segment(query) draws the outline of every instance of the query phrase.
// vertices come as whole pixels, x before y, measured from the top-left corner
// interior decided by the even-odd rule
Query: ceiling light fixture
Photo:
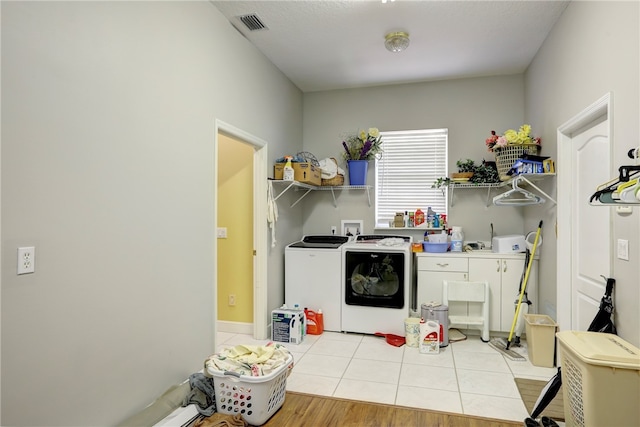
[[[408,47],[410,43],[409,34],[405,32],[392,32],[385,35],[385,45],[386,49],[392,52],[402,52]]]

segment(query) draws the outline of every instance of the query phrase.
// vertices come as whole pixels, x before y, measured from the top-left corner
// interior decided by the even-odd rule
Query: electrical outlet
[[[236,296],[234,294],[230,294],[228,297],[228,305],[231,306],[235,306],[236,304]]]
[[[331,226],[331,233],[332,235],[336,235],[337,233],[337,227],[335,226]]]
[[[227,237],[227,228],[225,227],[218,227],[217,230],[217,238],[221,238],[226,239]]]
[[[18,247],[17,266],[17,273],[18,275],[30,273],[35,273],[35,247]]]

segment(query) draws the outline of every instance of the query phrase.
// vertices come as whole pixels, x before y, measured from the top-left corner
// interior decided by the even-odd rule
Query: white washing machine
[[[366,235],[358,235],[355,240],[342,246],[343,253],[341,295],[342,317],[341,330],[345,332],[354,332],[372,334],[376,332],[390,333],[404,336],[404,320],[410,315],[411,283],[412,279],[411,268],[412,254],[411,250],[412,236]]]
[[[346,236],[330,235],[312,235],[303,237],[301,241],[292,243],[285,248],[285,303],[289,308],[297,304],[302,308],[308,308],[315,311],[322,309],[324,321],[324,329],[328,331],[341,331],[341,302],[342,247],[350,238]]]

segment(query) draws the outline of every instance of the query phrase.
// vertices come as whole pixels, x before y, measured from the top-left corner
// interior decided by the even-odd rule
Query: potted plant
[[[489,183],[497,183],[501,181],[496,167],[494,162],[487,162],[483,160],[481,165],[475,167],[473,176],[470,178],[469,182],[478,184]]]
[[[475,171],[476,167],[475,162],[471,159],[463,160],[459,160],[455,163],[458,168],[458,173],[452,173],[452,179],[455,181],[468,181],[473,175]]]
[[[431,188],[439,188],[445,186],[445,187],[449,185],[451,182],[451,178],[447,177],[438,177],[434,183],[433,183]]]
[[[368,131],[360,130],[358,134],[348,136],[342,143],[344,150],[343,156],[347,162],[350,185],[365,185],[368,166],[368,161],[374,159],[382,152],[382,141],[378,128],[369,128]]]
[[[438,178],[433,184],[431,188],[439,188],[444,186],[448,186],[451,182],[468,182],[476,184],[491,183],[498,183],[500,180],[497,169],[488,162],[483,161],[481,165],[476,165],[474,161],[470,159],[460,160],[456,162],[459,172],[457,173],[452,173],[452,178],[444,177]],[[462,175],[465,178],[457,178],[465,173],[470,174],[470,178],[466,178],[467,175]]]

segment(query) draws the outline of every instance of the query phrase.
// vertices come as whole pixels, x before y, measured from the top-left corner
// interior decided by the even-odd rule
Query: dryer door
[[[404,307],[405,301],[404,291],[405,270],[405,253],[363,252],[346,250],[344,259],[345,265],[345,301],[347,305],[392,308],[400,309]]]

